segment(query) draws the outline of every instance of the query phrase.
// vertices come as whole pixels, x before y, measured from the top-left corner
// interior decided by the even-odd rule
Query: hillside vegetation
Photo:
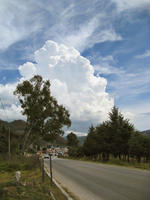
[[[141,133],[150,137],[150,130],[144,130],[146,131],[142,131]]]
[[[4,153],[8,152],[8,145],[9,129],[10,131],[11,151],[12,154],[21,152],[22,147],[25,136],[26,124],[26,122],[22,120],[16,120],[11,122],[7,122],[2,120],[0,120],[0,153]],[[42,140],[38,140],[37,145],[42,147],[43,146],[47,146],[47,144],[52,143],[53,145],[66,146],[66,141],[62,136],[58,135],[57,135],[55,139],[56,140],[51,141],[51,140],[44,141],[41,139]],[[33,143],[34,145],[34,140]]]

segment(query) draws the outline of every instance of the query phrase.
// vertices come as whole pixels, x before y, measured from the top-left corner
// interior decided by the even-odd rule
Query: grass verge
[[[49,177],[45,174],[45,179],[42,183],[41,172],[39,168],[39,161],[34,158],[30,159],[28,158],[26,159],[21,160],[16,159],[8,161],[9,160],[4,160],[0,159],[0,200],[52,200],[50,193],[51,191],[54,196],[56,200],[66,200],[66,198],[62,193],[56,186],[57,185],[50,186],[50,181]],[[17,170],[21,170],[21,177],[19,182],[18,184],[15,180],[15,174]]]

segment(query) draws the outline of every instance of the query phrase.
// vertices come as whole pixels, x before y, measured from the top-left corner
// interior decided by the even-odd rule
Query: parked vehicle
[[[58,157],[63,157],[64,155],[64,153],[63,152],[59,152],[58,155]]]
[[[43,157],[43,159],[49,159],[49,155],[47,154],[46,153]]]

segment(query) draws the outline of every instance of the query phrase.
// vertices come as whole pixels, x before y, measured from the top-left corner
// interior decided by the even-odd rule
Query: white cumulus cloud
[[[131,118],[131,122],[135,125],[135,128],[141,131],[146,130],[150,129],[149,128],[150,120],[150,105],[149,103],[145,103],[141,102],[139,103],[131,106],[130,104],[128,107],[124,107],[123,110],[124,111],[123,114],[127,113],[128,114],[124,116],[127,116],[130,120]]]
[[[10,121],[20,119],[24,120],[26,119],[25,116],[24,117],[21,113],[21,109],[22,111],[21,107],[14,104],[10,105],[9,107],[5,107],[5,111],[3,108],[0,108],[0,114],[1,112],[0,117],[0,119],[2,119],[6,121]]]
[[[25,119],[25,118],[21,113],[21,106],[20,106],[17,98],[13,94],[14,91],[17,85],[17,83],[13,84],[8,84],[4,85],[0,84],[0,119],[8,121],[11,121],[17,119]]]
[[[19,67],[20,74],[25,78],[30,78],[34,75],[36,74],[36,69],[33,63],[29,62],[26,63],[20,66]]]
[[[51,80],[51,86],[52,94],[57,98],[59,102],[65,105],[69,110],[73,119],[84,120],[96,120],[100,121],[106,119],[107,114],[113,105],[113,101],[106,92],[106,87],[107,83],[106,79],[99,77],[94,77],[94,71],[93,67],[90,63],[89,60],[81,56],[79,52],[75,48],[71,47],[51,41],[47,41],[42,48],[35,52],[35,60],[37,64],[34,64],[36,69],[37,74],[41,75],[46,79]]]
[[[64,105],[69,111],[71,115],[71,120],[79,120],[84,122],[88,121],[93,122],[100,122],[107,119],[108,113],[114,104],[113,100],[106,91],[107,81],[103,78],[94,76],[94,69],[89,60],[80,55],[79,51],[72,47],[57,43],[53,41],[47,41],[42,48],[35,52],[35,63],[28,62],[19,67],[19,70],[22,77],[20,81],[22,80],[31,78],[32,75],[37,74],[41,75],[45,80],[49,79],[51,83],[51,87],[52,95],[55,96],[59,103]],[[13,92],[17,84],[12,85],[1,85],[0,87],[1,95],[5,97],[10,100],[9,104],[12,106],[7,107],[7,111],[8,115],[14,119],[13,115],[20,117],[20,107],[18,106],[17,99],[13,96]],[[10,96],[7,95],[10,93]]]
[[[16,97],[13,95],[13,91],[15,90],[16,84],[8,84],[4,85],[0,84],[0,98],[3,104],[9,104],[7,105],[11,104],[15,104],[17,101]]]

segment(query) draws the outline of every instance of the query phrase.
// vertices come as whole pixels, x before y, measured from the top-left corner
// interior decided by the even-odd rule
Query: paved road
[[[80,200],[150,200],[150,172],[142,170],[135,169],[131,169],[123,167],[112,166],[87,162],[78,161],[62,159],[53,159],[53,170],[55,178],[59,182],[66,188],[70,191],[78,196]]]

